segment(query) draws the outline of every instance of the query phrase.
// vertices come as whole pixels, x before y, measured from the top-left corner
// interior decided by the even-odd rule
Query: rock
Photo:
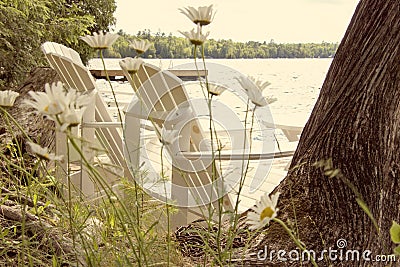
[[[52,83],[60,80],[55,71],[49,68],[35,68],[30,74],[23,84],[16,90],[20,94],[13,107],[5,108],[6,112],[0,112],[0,152],[12,162],[16,163],[20,160],[22,155],[26,164],[27,171],[34,163],[35,157],[28,157],[26,143],[30,137],[30,139],[44,147],[48,147],[52,150],[55,144],[54,123],[35,113],[33,109],[24,104],[24,100],[30,98],[28,91],[34,91],[39,92],[44,90],[45,83]],[[10,170],[8,163],[2,160],[0,177],[7,181],[7,185],[11,185],[9,179],[15,177],[23,177],[18,174],[22,170]]]
[[[60,80],[55,71],[49,68],[35,68],[30,74],[23,84],[16,90],[21,95],[17,98],[13,107],[7,108],[7,110],[12,117],[19,123],[21,129],[34,141],[42,145],[50,148],[54,148],[54,123],[34,113],[32,108],[28,107],[23,103],[24,99],[27,99],[31,96],[27,95],[29,91],[44,91],[44,85],[47,83],[52,83]],[[0,119],[0,135],[2,144],[13,142],[12,140],[18,140],[24,142],[21,146],[23,147],[27,139],[24,133],[15,125],[9,117],[9,124],[3,113]]]

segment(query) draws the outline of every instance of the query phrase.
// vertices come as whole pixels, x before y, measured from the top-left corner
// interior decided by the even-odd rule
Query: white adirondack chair
[[[167,71],[162,71],[158,68],[149,64],[144,63],[140,68],[137,75],[132,76],[128,73],[124,71],[124,75],[126,76],[137,96],[136,101],[133,101],[128,108],[125,116],[126,134],[126,156],[132,164],[131,167],[134,170],[139,168],[142,155],[139,154],[143,144],[140,139],[141,135],[140,129],[141,119],[148,120],[152,122],[157,135],[160,140],[163,138],[162,133],[163,129],[172,129],[186,116],[192,116],[190,107],[185,104],[188,98],[180,78]],[[190,202],[189,195],[197,195],[198,203],[187,203],[192,206],[204,206],[203,200],[208,199],[210,194],[218,194],[210,188],[208,190],[199,189],[198,186],[209,184],[212,180],[212,165],[207,166],[203,165],[198,169],[194,169],[187,171],[183,171],[173,165],[171,176],[173,188],[171,190],[171,198],[181,203]],[[193,119],[190,123],[186,124],[181,131],[182,136],[178,141],[180,148],[185,151],[200,151],[200,144],[204,138],[204,134],[200,125],[197,119]],[[204,210],[181,207],[178,213],[173,217],[172,223],[174,227],[186,224],[190,221],[189,217],[189,212],[197,218],[204,216]],[[228,196],[225,195],[222,210],[232,210],[233,205]],[[212,201],[211,208],[216,210],[217,206],[217,201]],[[179,186],[186,188],[197,188],[190,192],[181,189]],[[175,154],[170,149],[169,154]],[[179,107],[182,105],[186,106],[186,108]],[[183,110],[185,114],[179,114]],[[153,153],[158,153],[161,151],[156,151]],[[156,160],[160,158],[155,156]],[[168,118],[168,115],[173,117]]]
[[[107,110],[107,106],[99,94],[95,92],[95,103],[87,108],[83,116],[83,120],[81,128],[81,136],[84,140],[93,141],[96,135],[98,140],[104,147],[108,151],[108,155],[114,165],[123,168],[125,177],[132,177],[128,169],[123,153],[121,132],[118,128],[122,123],[114,121]],[[83,64],[79,55],[76,51],[58,43],[51,42],[47,42],[40,46],[50,65],[58,74],[63,83],[68,87],[80,91],[88,91],[97,90],[94,79],[89,71]],[[90,178],[87,170],[81,165],[81,171],[75,176],[71,178],[76,188],[80,190],[83,194],[89,196],[96,192],[96,189]],[[56,132],[56,154],[65,154],[67,150],[67,146],[66,137],[61,133]],[[66,177],[67,162],[63,162],[58,168],[58,174],[62,177]],[[93,163],[93,152],[86,149],[82,149],[86,158]]]
[[[195,199],[210,200],[210,195],[219,195],[214,188],[199,189],[199,185],[209,185],[219,174],[219,169],[213,171],[209,164],[214,158],[218,158],[218,162],[226,160],[251,160],[272,159],[276,157],[287,157],[293,155],[294,151],[287,151],[279,153],[255,153],[247,154],[241,151],[234,153],[224,153],[217,156],[210,151],[210,147],[201,147],[201,143],[206,136],[198,119],[192,108],[184,103],[190,102],[182,81],[168,71],[162,71],[157,67],[144,63],[135,75],[131,75],[124,70],[124,74],[136,93],[137,97],[128,107],[125,118],[126,132],[126,154],[132,164],[131,169],[138,169],[144,156],[149,160],[160,161],[159,151],[153,151],[153,155],[141,155],[140,152],[146,144],[141,140],[140,119],[150,120],[155,128],[159,139],[162,139],[162,129],[179,129],[182,136],[177,142],[179,144],[177,149],[169,149],[169,155],[174,163],[178,163],[177,165],[172,164],[171,177],[171,187],[164,190],[171,190],[171,199],[181,204],[189,200],[190,196]],[[200,217],[209,216],[208,208],[218,211],[218,204],[215,200],[206,209],[204,204],[201,200],[197,203],[188,203],[189,208],[181,206],[177,215],[173,218],[172,223],[174,227],[186,224]],[[223,211],[232,210],[235,202],[231,194],[225,194],[223,200]],[[202,171],[198,171],[198,166],[191,166],[183,168],[177,168],[180,161],[195,161],[200,158],[202,159],[196,162],[204,167]],[[282,131],[293,141],[301,131],[301,128],[286,128]],[[194,118],[181,129],[180,122],[187,121],[188,116]],[[235,138],[244,139],[242,130]],[[231,185],[228,176],[226,184]],[[183,191],[179,186],[189,188]]]

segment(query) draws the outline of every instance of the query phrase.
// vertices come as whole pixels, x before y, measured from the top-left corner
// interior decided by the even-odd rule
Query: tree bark
[[[319,251],[330,248],[337,249],[337,240],[346,238],[347,246],[342,250],[372,250],[371,259],[380,254],[392,254],[394,246],[390,239],[389,230],[393,220],[400,221],[400,197],[399,192],[400,152],[400,0],[361,0],[357,8],[328,72],[317,101],[310,117],[304,129],[288,175],[275,191],[282,192],[279,203],[280,211],[278,217],[285,221],[296,222],[299,238],[306,244],[307,248]],[[269,250],[290,249],[295,248],[288,236],[275,222],[266,229],[268,233],[261,243],[251,249],[255,252],[267,246]],[[377,263],[365,261],[334,261],[324,260],[319,262],[319,266],[369,266],[373,265],[382,266]],[[333,167],[339,169],[343,179],[338,175],[329,179],[322,169],[315,166],[316,161],[332,159]],[[356,196],[350,185],[358,191],[371,211],[380,229],[379,234],[371,220],[356,202]],[[300,262],[292,262],[287,265],[299,266]]]

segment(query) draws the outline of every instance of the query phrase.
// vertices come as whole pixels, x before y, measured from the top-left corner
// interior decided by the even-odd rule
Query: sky
[[[216,12],[213,22],[205,29],[210,32],[209,38],[217,39],[231,39],[235,41],[268,41],[273,40],[277,43],[335,42],[340,42],[350,21],[359,0],[216,0],[212,1],[204,0],[153,0],[149,1],[121,0],[116,0],[117,6],[116,14],[117,22],[115,30],[121,30],[130,34],[136,34],[139,30],[150,29],[153,33],[160,31],[167,34],[171,33],[176,36],[181,36],[178,31],[189,31],[196,26],[184,15],[177,9],[189,6],[198,7],[212,4]]]

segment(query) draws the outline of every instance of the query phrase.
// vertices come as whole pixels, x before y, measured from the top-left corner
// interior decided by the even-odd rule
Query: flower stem
[[[108,82],[111,89],[114,100],[118,113],[118,117],[121,124],[122,129],[123,128],[123,124],[121,112],[116,96],[115,92],[112,85],[108,72],[106,67],[103,55],[103,49],[100,49],[100,56],[103,66],[106,76],[106,78]]]
[[[313,266],[318,267],[317,263],[315,261],[314,257],[307,251],[305,246],[301,243],[299,239],[294,236],[291,229],[289,229],[287,225],[281,220],[277,218],[275,218],[272,220],[280,224],[294,242],[298,248],[302,251],[305,251],[308,255],[310,259]]]
[[[233,242],[235,235],[239,217],[237,215],[238,210],[240,201],[240,196],[243,186],[247,173],[248,169],[249,159],[247,161],[247,165],[245,169],[245,163],[244,158],[243,156],[241,170],[241,175],[239,183],[239,186],[237,194],[236,201],[234,209],[234,217],[233,224],[231,227],[233,233],[230,235],[227,243],[228,251],[230,251],[229,256],[229,261],[231,261],[233,254],[231,253],[232,251]],[[247,140],[247,122],[249,111],[250,98],[249,100],[248,98],[246,106],[246,110],[244,122],[244,131],[243,148],[244,153],[245,151]],[[249,138],[251,140],[252,136],[251,137],[252,132],[251,130]],[[252,122],[254,118],[254,114],[253,113],[253,117]],[[251,141],[250,142],[250,149],[251,147]]]
[[[202,90],[201,90],[203,94],[205,100],[206,98],[207,100],[207,96],[204,90],[203,84],[201,78],[200,71],[197,64],[197,47],[199,46],[195,45],[194,48],[194,58],[195,66],[198,77],[199,83]]]
[[[171,265],[170,264],[170,245],[171,241],[170,234],[170,212],[169,208],[167,191],[165,183],[166,183],[164,169],[163,152],[165,144],[164,146],[164,143],[161,147],[160,155],[161,159],[161,177],[164,184],[165,197],[166,205],[167,225],[167,266]]]

